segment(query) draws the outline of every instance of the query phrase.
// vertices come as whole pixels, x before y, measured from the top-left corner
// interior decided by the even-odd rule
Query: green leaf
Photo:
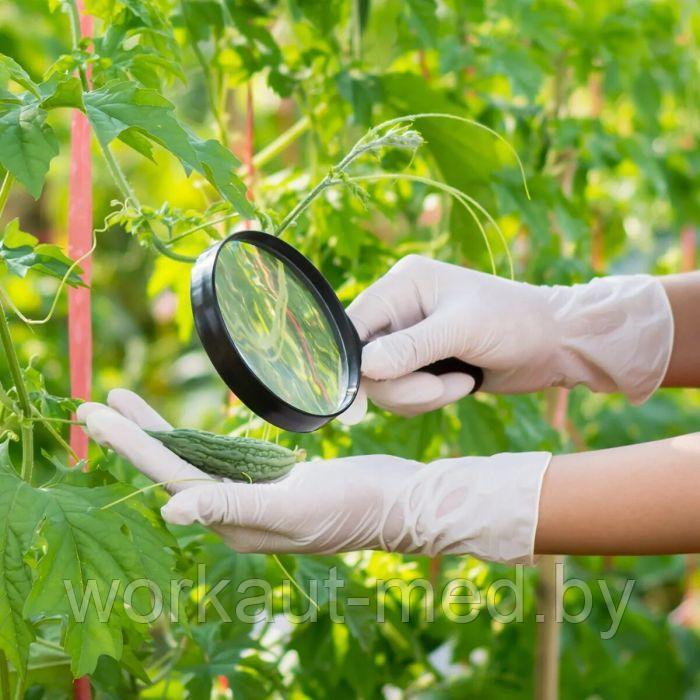
[[[488,68],[489,75],[504,75],[508,78],[514,93],[524,95],[534,102],[543,80],[543,71],[533,57],[532,54],[517,44],[511,45],[505,45],[497,39],[491,39],[486,45],[493,51]]]
[[[505,451],[509,448],[505,432],[505,427],[501,418],[494,407],[488,403],[471,397],[459,402],[458,407],[458,413],[461,427],[459,437],[462,454],[468,454],[487,455]]]
[[[24,603],[31,589],[31,573],[23,558],[30,546],[37,524],[43,516],[44,496],[20,479],[11,462],[9,452],[9,440],[0,444],[0,622],[0,647],[23,679],[26,670],[30,644],[34,637],[34,633],[22,614]]]
[[[435,46],[438,30],[437,6],[435,0],[407,0],[405,6],[408,16],[408,20],[409,26],[415,31],[422,46],[426,48]]]
[[[24,607],[24,616],[59,615],[67,620],[64,647],[70,655],[73,674],[78,676],[93,672],[101,654],[119,659],[123,651],[123,629],[138,629],[138,622],[127,616],[127,606],[140,615],[148,614],[153,606],[149,589],[139,588],[125,604],[124,590],[131,582],[152,581],[161,592],[167,610],[170,579],[174,563],[171,550],[176,545],[165,527],[150,510],[136,499],[125,501],[106,510],[101,507],[131,493],[131,489],[120,484],[90,489],[61,484],[43,492],[45,516],[40,532],[41,544],[35,579]],[[81,604],[86,598],[88,603],[81,611]]]
[[[30,649],[29,659],[26,676],[26,687],[39,686],[48,686],[59,697],[71,697],[73,692],[73,680],[70,670],[70,658],[60,650],[51,648],[35,643]],[[25,695],[26,700],[33,698],[32,691],[28,691]]]
[[[268,86],[280,97],[285,98],[290,96],[298,83],[297,79],[288,73],[275,69],[271,69],[268,74],[267,81]]]
[[[31,234],[21,231],[19,227],[19,219],[15,218],[9,222],[5,228],[3,239],[3,244],[9,248],[20,248],[28,246],[33,248],[38,244],[38,239]]]
[[[142,22],[145,26],[158,26],[163,24],[164,18],[157,3],[152,0],[86,0],[85,4],[86,12],[105,20],[110,23],[115,19],[115,17],[125,9],[130,12]],[[65,4],[66,0],[62,0]]]
[[[122,131],[118,138],[124,143],[148,159],[154,162],[152,142],[137,129],[133,128],[130,128]]]
[[[4,84],[11,80],[30,92],[38,96],[38,87],[21,65],[17,63],[14,59],[4,54],[0,54],[0,84]]]
[[[26,187],[35,199],[39,197],[51,161],[59,152],[58,142],[52,129],[46,122],[46,112],[35,101],[25,104],[9,105],[9,109],[0,116],[0,163],[22,184]]]
[[[382,96],[381,84],[375,76],[361,74],[355,71],[351,72],[344,70],[339,73],[335,79],[339,94],[352,105],[354,123],[369,126],[371,119],[373,106]]]
[[[74,76],[66,78],[54,78],[42,84],[39,89],[42,96],[41,107],[47,110],[57,108],[75,108],[84,109],[82,98],[83,91],[80,79]]]
[[[10,272],[15,275],[24,278],[30,270],[62,280],[74,262],[65,255],[59,246],[52,244],[39,244],[35,237],[21,230],[19,226],[19,220],[15,218],[7,224],[0,242],[0,261],[4,262]],[[77,266],[71,272],[66,281],[69,286],[85,286],[81,278],[81,269]]]
[[[321,36],[330,34],[336,25],[340,22],[343,12],[343,3],[338,0],[289,0],[290,11],[294,19],[298,21],[303,17],[314,25],[319,31]]]
[[[130,146],[136,143],[142,149],[144,142],[133,138],[133,130],[159,144],[178,157],[187,172],[195,170],[205,177],[242,215],[250,217],[254,216],[254,209],[246,197],[246,187],[234,170],[241,164],[231,152],[215,140],[205,140],[198,137],[179,123],[174,114],[174,106],[155,91],[130,82],[117,80],[108,83],[100,89],[85,93],[84,98],[87,115],[100,141],[106,145],[128,130],[132,130],[126,139]]]

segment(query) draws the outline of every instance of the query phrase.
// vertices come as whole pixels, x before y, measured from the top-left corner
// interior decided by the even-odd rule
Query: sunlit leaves
[[[23,678],[26,669],[29,647],[34,634],[22,611],[25,600],[31,589],[30,569],[22,559],[34,537],[34,530],[43,513],[43,498],[37,498],[33,489],[19,478],[10,460],[9,443],[5,441],[0,444],[0,621],[0,647]]]
[[[135,582],[153,582],[167,606],[172,556],[166,547],[172,544],[166,531],[150,510],[139,506],[137,501],[127,502],[106,510],[100,508],[130,492],[127,488],[116,485],[96,489],[59,485],[45,491],[45,517],[38,534],[46,544],[46,552],[40,557],[33,586],[25,606],[25,615],[32,616],[49,610],[66,618],[65,649],[71,655],[73,674],[79,676],[94,670],[99,656],[105,654],[120,659],[122,652],[122,628],[135,628],[141,616],[147,615],[153,608],[153,590],[143,585],[125,599],[125,588]],[[79,618],[80,609],[87,597],[84,619]],[[99,609],[106,603],[114,604],[112,608]],[[135,615],[127,612],[125,602]]]
[[[437,16],[437,3],[433,0],[408,0],[406,3],[406,10],[409,24],[416,34],[420,43],[424,47],[435,47],[437,35],[439,30],[439,22]]]
[[[41,97],[41,107],[46,110],[58,108],[83,108],[82,95],[82,87],[78,76],[63,76],[58,74],[53,76],[39,86],[38,90]]]
[[[64,254],[58,245],[39,243],[37,238],[21,230],[18,219],[14,219],[6,225],[0,241],[0,263],[4,264],[9,272],[19,277],[25,277],[30,270],[62,280],[67,274],[66,283],[73,287],[83,285],[80,276],[81,271],[79,267],[73,265],[73,261]]]
[[[37,198],[41,194],[43,183],[51,161],[58,154],[58,142],[52,129],[46,122],[46,112],[34,101],[27,104],[10,104],[0,108],[0,163]]]
[[[348,71],[341,71],[335,78],[339,94],[352,105],[354,122],[364,126],[370,126],[373,105],[382,98],[381,84],[376,76],[359,74]]]
[[[12,81],[38,96],[38,91],[37,86],[23,67],[18,64],[14,59],[9,56],[0,54],[0,84],[4,86],[8,81]]]
[[[167,8],[166,3],[158,0],[85,0],[86,11],[111,23],[123,12],[130,13],[145,25],[158,27],[166,24],[166,17],[165,12]]]
[[[5,442],[0,448],[0,511],[4,525],[0,530],[0,608],[7,623],[0,628],[0,645],[21,670],[26,662],[28,645],[33,636],[26,622],[28,618],[50,612],[66,620],[64,647],[71,657],[74,676],[93,671],[100,655],[121,656],[123,629],[138,629],[138,617],[128,617],[124,607],[124,589],[131,582],[149,579],[162,591],[167,606],[172,562],[168,547],[173,545],[164,527],[149,510],[135,501],[125,502],[109,510],[99,509],[130,491],[119,485],[97,488],[77,487],[58,484],[52,488],[36,489],[23,482],[11,466]],[[147,614],[153,606],[150,589],[142,587],[128,600],[137,614]],[[38,547],[38,564],[33,575],[23,559],[30,547]],[[104,616],[99,607],[112,600],[115,607]],[[86,595],[85,620],[78,622]],[[73,592],[73,606],[68,588]]]
[[[127,131],[127,145],[136,145],[138,150],[143,153],[145,149],[143,140],[134,135],[134,130],[170,151],[179,159],[187,171],[195,170],[203,176],[244,215],[253,216],[253,209],[245,194],[246,187],[234,171],[241,164],[231,152],[215,140],[202,140],[177,120],[172,103],[155,91],[127,81],[113,81],[98,89],[84,94],[86,113],[101,142],[107,145]]]

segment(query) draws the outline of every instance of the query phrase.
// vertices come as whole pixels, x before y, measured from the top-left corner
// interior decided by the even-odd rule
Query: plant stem
[[[351,17],[351,53],[354,60],[359,62],[362,57],[362,21],[360,4],[360,0],[352,0]]]
[[[0,650],[0,688],[3,700],[11,700],[11,692],[8,661],[4,651]]]
[[[14,696],[15,700],[24,700],[25,695],[26,677],[25,675],[25,679],[18,678],[18,680],[15,689],[15,694]]]
[[[74,425],[83,427],[86,425],[84,422],[67,419],[57,418],[51,418],[40,415],[38,416],[40,417],[32,418],[32,421],[36,422],[47,423],[58,423],[68,425]]]
[[[139,200],[128,181],[107,144],[98,135],[98,141],[104,158],[111,175],[126,201],[130,201],[136,209],[140,211],[141,207]],[[166,245],[161,241],[155,233],[151,230],[152,236],[151,238],[154,248],[163,255],[178,262],[189,263],[194,263],[196,258],[179,254],[168,249]],[[146,225],[150,231],[150,226]]]
[[[172,238],[163,244],[166,245],[171,245],[201,230],[212,227],[234,218],[240,218],[240,214],[236,211],[231,213],[195,226]]]
[[[64,6],[68,13],[70,22],[72,45],[73,49],[78,50],[81,38],[80,19],[80,15],[76,0],[69,0]],[[79,69],[79,74],[83,90],[88,92],[89,86],[87,76],[82,65]]]
[[[104,142],[99,133],[95,132],[102,153],[107,165],[109,171],[122,194],[127,201],[131,200],[134,205],[140,209],[139,203],[132,189],[120,168],[109,148],[109,144]],[[80,12],[77,4],[77,0],[70,0],[63,6],[66,7],[69,15],[71,27],[72,46],[74,50],[78,50],[81,38],[80,21]],[[90,87],[86,72],[82,66],[78,68],[83,91],[89,91]]]
[[[199,46],[196,38],[189,30],[187,3],[180,1],[180,10],[185,21],[185,26],[187,27],[190,40],[190,45],[201,68],[204,78],[209,106],[216,123],[219,134],[219,138],[224,145],[229,149],[229,143],[226,123],[217,103],[215,84],[216,82],[212,74],[210,63],[203,54]],[[222,2],[226,12],[229,12],[225,2]]]
[[[140,210],[140,203],[124,174],[113,155],[107,143],[97,135],[97,139],[102,153],[109,171],[116,184],[126,201],[131,201],[134,206]]]
[[[342,182],[341,174],[358,158],[366,153],[388,147],[408,147],[405,145],[401,146],[395,141],[387,140],[386,135],[379,135],[378,131],[385,125],[382,124],[366,133],[363,137],[359,139],[339,163],[332,167],[323,179],[310,191],[308,195],[295,206],[285,217],[274,233],[275,236],[280,236],[283,231],[290,226],[323,190]],[[415,148],[418,144],[409,146]]]
[[[255,169],[261,168],[273,159],[293,142],[308,130],[311,122],[309,116],[304,116],[287,130],[255,155],[252,162]],[[245,174],[245,167],[238,168],[238,175]]]
[[[316,197],[320,195],[323,190],[331,186],[336,181],[329,173],[310,191],[308,195],[295,206],[287,215],[283,220],[274,233],[275,236],[280,236],[283,231],[291,225],[294,221],[311,203]]]
[[[231,27],[235,27],[235,23],[233,18],[228,7],[226,0],[221,0],[222,12],[225,24]]]
[[[23,453],[21,475],[24,480],[31,483],[33,464],[33,435],[32,408],[12,338],[4,307],[0,301],[0,341],[4,348],[10,370],[19,399],[21,422],[21,433]]]
[[[151,240],[155,249],[163,255],[175,261],[190,264],[196,262],[197,258],[195,257],[183,255],[170,250],[160,238],[154,233],[152,234]]]
[[[292,586],[298,591],[300,595],[310,603],[317,610],[321,609],[318,604],[301,586],[298,582],[287,569],[276,554],[272,554],[271,556],[283,573],[287,578]]]
[[[219,483],[211,477],[201,476],[203,477],[190,477],[153,483],[132,492],[114,501],[108,503],[100,507],[100,510],[106,510],[122,503],[150,490],[160,487],[167,487],[172,484],[187,482],[194,482],[192,481],[214,484]]]
[[[36,417],[31,419],[32,421],[41,423],[54,439],[63,449],[67,451],[76,462],[80,461],[79,457],[69,444],[50,423],[61,419],[52,419],[44,417],[38,409],[34,406],[31,407]],[[65,421],[72,424],[83,425],[76,421]]]
[[[22,374],[5,312],[4,304],[0,298],[0,341],[3,346],[10,370],[19,398],[21,423],[22,459],[21,475],[24,480],[31,483],[33,464],[33,424],[31,420],[32,407]],[[0,192],[0,215],[7,201],[14,177],[8,172],[5,177]],[[3,388],[3,404],[15,405],[5,393]]]
[[[14,179],[13,175],[8,171],[7,171],[3,180],[2,185],[0,188],[0,215],[3,212],[13,183]]]

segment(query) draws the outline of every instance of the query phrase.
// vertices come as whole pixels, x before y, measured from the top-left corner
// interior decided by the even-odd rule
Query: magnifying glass
[[[298,432],[312,432],[348,409],[355,399],[360,385],[362,344],[354,327],[329,283],[310,261],[289,244],[272,235],[257,231],[243,231],[234,234],[203,252],[192,269],[191,298],[196,330],[206,352],[221,378],[244,404],[264,420],[283,429]],[[476,392],[483,379],[483,370],[456,358],[447,358],[422,369],[435,375],[463,371],[474,378]]]

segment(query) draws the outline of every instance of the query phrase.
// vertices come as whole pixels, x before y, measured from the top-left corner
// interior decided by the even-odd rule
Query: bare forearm
[[[674,341],[672,354],[667,372],[662,386],[671,387],[700,387],[700,271],[663,277],[661,280],[670,302],[674,319]]]
[[[544,479],[541,497],[535,547],[536,553],[603,554],[654,554],[700,552],[700,432],[676,438],[626,447],[554,457]]]

